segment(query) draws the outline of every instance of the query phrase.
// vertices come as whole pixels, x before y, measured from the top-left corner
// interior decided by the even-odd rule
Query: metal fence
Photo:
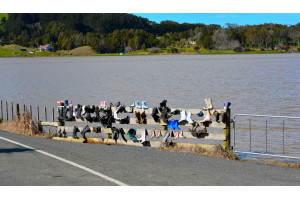
[[[244,153],[257,155],[261,155],[285,158],[300,159],[300,148],[299,150],[300,142],[300,117],[279,116],[267,115],[243,114],[235,114],[233,118],[233,151],[239,153]],[[291,122],[291,120],[297,120],[295,121]],[[294,154],[294,156],[289,154]],[[288,149],[285,147],[288,146]]]

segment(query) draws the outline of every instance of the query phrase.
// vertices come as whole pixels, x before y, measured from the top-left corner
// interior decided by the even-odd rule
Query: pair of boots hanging
[[[146,115],[145,111],[141,113],[136,111],[135,110],[136,119],[136,123],[139,124],[147,124],[147,118],[146,120],[147,115]]]

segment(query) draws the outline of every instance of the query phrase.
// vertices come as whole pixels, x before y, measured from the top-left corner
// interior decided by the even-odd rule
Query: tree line
[[[300,23],[293,25],[286,25],[269,23],[258,25],[250,25],[240,26],[236,24],[226,24],[226,28],[215,24],[207,25],[199,23],[193,24],[185,23],[181,24],[173,21],[163,21],[159,23],[152,22],[145,18],[135,16],[131,14],[120,14],[116,13],[94,14],[93,13],[83,14],[78,13],[72,14],[43,13],[35,14],[24,13],[26,14],[9,14],[9,18],[6,20],[1,19],[0,40],[1,44],[8,44],[12,43],[27,47],[37,47],[42,44],[52,44],[56,50],[68,50],[83,46],[90,46],[99,53],[117,53],[124,52],[127,46],[134,50],[144,50],[152,47],[165,48],[169,47],[176,48],[181,48],[195,46],[199,48],[224,50],[233,49],[237,47],[248,48],[274,48],[279,46],[290,45],[294,45],[299,46],[300,34]]]

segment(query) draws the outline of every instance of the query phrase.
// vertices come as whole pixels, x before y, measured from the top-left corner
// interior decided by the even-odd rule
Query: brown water
[[[201,108],[205,105],[204,98],[212,97],[214,107],[222,108],[224,102],[231,102],[232,115],[239,113],[246,113],[266,115],[280,115],[300,117],[300,54],[272,54],[268,55],[202,55],[158,56],[127,56],[43,58],[0,58],[0,100],[36,106],[56,107],[57,100],[72,100],[74,105],[79,104],[98,104],[102,100],[113,102],[121,101],[127,106],[136,100],[146,101],[148,106],[155,107],[164,99],[168,100],[167,106],[174,108]],[[285,121],[285,148],[286,154],[300,156],[300,133],[299,128],[300,120]],[[270,130],[268,134],[269,144],[268,149],[273,152],[281,152],[282,136],[282,120],[274,122],[268,120]],[[249,146],[249,130],[246,126],[249,118],[237,118],[236,148],[248,150]],[[255,121],[252,128],[253,148],[264,149],[265,132],[258,127],[255,133]],[[265,127],[265,119],[257,119],[259,126]],[[255,147],[254,140],[260,140]],[[276,128],[272,131],[272,122]]]

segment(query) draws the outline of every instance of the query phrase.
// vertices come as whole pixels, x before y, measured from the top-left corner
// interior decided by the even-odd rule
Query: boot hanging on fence
[[[60,128],[58,132],[57,131],[58,137],[62,137],[61,128]]]
[[[83,139],[87,139],[85,135],[87,131],[88,132],[91,132],[89,127],[87,124],[81,132],[81,136],[82,134]]]
[[[146,120],[147,115],[146,115],[145,111],[140,115],[141,117],[141,122],[140,120],[141,124],[147,124],[147,118]]]
[[[120,133],[122,138],[126,143],[127,141],[125,137],[125,133],[123,129],[124,128],[119,128],[119,135]]]
[[[139,139],[142,144],[146,142],[146,136],[147,130],[146,129],[142,129],[141,138],[138,139],[138,141]]]
[[[67,117],[67,113],[68,109],[65,105],[63,108],[63,120],[67,120],[68,118]]]
[[[66,132],[64,128],[63,133],[63,137],[66,138],[67,138]]]
[[[96,106],[95,109],[95,120],[98,121],[100,120],[100,110],[98,106]]]
[[[128,115],[127,117],[120,120],[120,124],[129,124],[130,122],[130,118]]]
[[[59,115],[58,120],[63,120],[63,108],[62,107],[58,107],[58,109]]]
[[[116,142],[119,136],[119,130],[115,127],[111,127],[112,135],[112,140],[113,138]]]
[[[74,120],[73,113],[73,106],[69,106],[69,114],[67,118],[67,121],[73,121]]]
[[[160,123],[160,119],[158,115],[156,114],[158,114],[158,110],[157,107],[154,107],[152,111],[152,116],[155,122]]]
[[[82,107],[79,103],[77,106],[77,111],[76,118],[79,119],[84,120],[81,114],[82,112]]]
[[[75,139],[79,139],[77,136],[77,132],[79,132],[79,130],[77,126],[74,126],[73,131],[73,135],[71,136]]]
[[[141,123],[141,116],[140,112],[135,111],[136,119],[136,123],[139,124]]]

